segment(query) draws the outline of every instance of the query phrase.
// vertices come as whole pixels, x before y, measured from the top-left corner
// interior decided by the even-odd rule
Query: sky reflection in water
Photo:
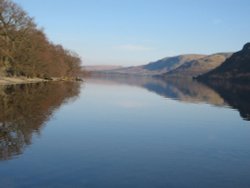
[[[220,87],[220,91],[196,82],[186,81],[165,81],[157,79],[141,78],[112,79],[106,77],[101,80],[96,78],[89,79],[80,89],[79,85],[57,85],[36,86],[41,90],[28,86],[22,86],[26,89],[15,88],[11,93],[6,92],[6,88],[1,89],[1,112],[0,145],[1,160],[0,165],[0,183],[6,187],[191,187],[249,187],[250,183],[248,175],[250,171],[250,150],[248,144],[250,140],[250,122],[245,120],[249,118],[248,113],[249,103],[236,98],[243,95],[239,90],[246,92],[250,90],[241,87],[233,92],[238,94],[235,99],[231,101],[233,93],[224,94],[231,86],[224,89]],[[24,109],[28,111],[30,115],[24,114]],[[17,134],[21,135],[19,139],[15,139]],[[232,106],[235,110],[228,108]]]

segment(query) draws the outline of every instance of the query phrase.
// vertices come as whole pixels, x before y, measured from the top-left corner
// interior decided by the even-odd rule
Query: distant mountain
[[[153,62],[143,66],[143,69],[150,71],[154,71],[167,72],[171,71],[190,61],[199,59],[205,56],[206,55],[191,54],[189,55],[181,55],[173,57],[169,57],[159,60],[155,62]]]
[[[210,55],[192,54],[182,55],[171,57],[167,57],[151,63],[145,65],[129,67],[125,67],[107,66],[86,67],[85,69],[96,73],[115,74],[135,75],[144,76],[158,76],[160,75],[164,77],[169,77],[167,76],[176,77],[191,77],[200,75],[206,73],[222,64],[226,59],[232,55],[232,53],[219,53]]]
[[[124,68],[115,69],[111,70],[101,71],[103,72],[117,74],[121,74],[138,75],[151,76],[156,75],[160,75],[173,70],[186,63],[187,62],[205,57],[205,55],[191,54],[187,54],[189,55],[181,55],[172,57],[168,57],[145,65],[140,66],[136,66]]]
[[[169,77],[169,76],[180,77],[192,77],[200,75],[208,72],[214,69],[219,66],[228,58],[233,54],[231,53],[216,53],[218,54],[214,54],[202,57],[201,58],[190,61],[183,64],[177,68],[164,74],[164,76]]]
[[[230,58],[228,58],[225,62],[215,69],[205,74],[198,77],[197,79],[200,80],[206,80],[210,79],[215,80],[213,79],[239,80],[243,80],[250,81],[250,43],[246,43],[248,44],[245,44],[242,50],[233,54]]]

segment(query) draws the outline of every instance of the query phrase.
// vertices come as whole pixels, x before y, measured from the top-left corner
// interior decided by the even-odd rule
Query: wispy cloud
[[[116,47],[116,49],[124,50],[129,51],[149,51],[153,50],[153,48],[141,45],[129,44],[124,44],[126,45],[121,45]]]

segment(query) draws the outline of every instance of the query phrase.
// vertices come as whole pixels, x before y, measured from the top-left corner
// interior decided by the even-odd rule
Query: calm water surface
[[[200,187],[211,188],[250,188],[250,182],[250,117],[250,89],[248,85],[212,84],[205,85],[191,81],[176,81],[145,78],[113,78],[107,77],[100,79],[89,79],[81,85],[77,83],[66,83],[36,84],[0,87],[0,187],[87,187],[91,188],[102,187],[114,188],[127,187],[145,188],[149,187],[188,188]]]

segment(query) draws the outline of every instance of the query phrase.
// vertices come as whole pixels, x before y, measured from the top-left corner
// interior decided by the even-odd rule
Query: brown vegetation
[[[23,9],[9,0],[0,0],[0,76],[15,76],[38,77],[42,78],[59,77],[68,77],[77,76],[79,70],[81,70],[80,65],[81,61],[78,55],[70,51],[65,49],[60,45],[56,45],[50,42],[42,30],[38,29],[32,18],[31,19]]]

